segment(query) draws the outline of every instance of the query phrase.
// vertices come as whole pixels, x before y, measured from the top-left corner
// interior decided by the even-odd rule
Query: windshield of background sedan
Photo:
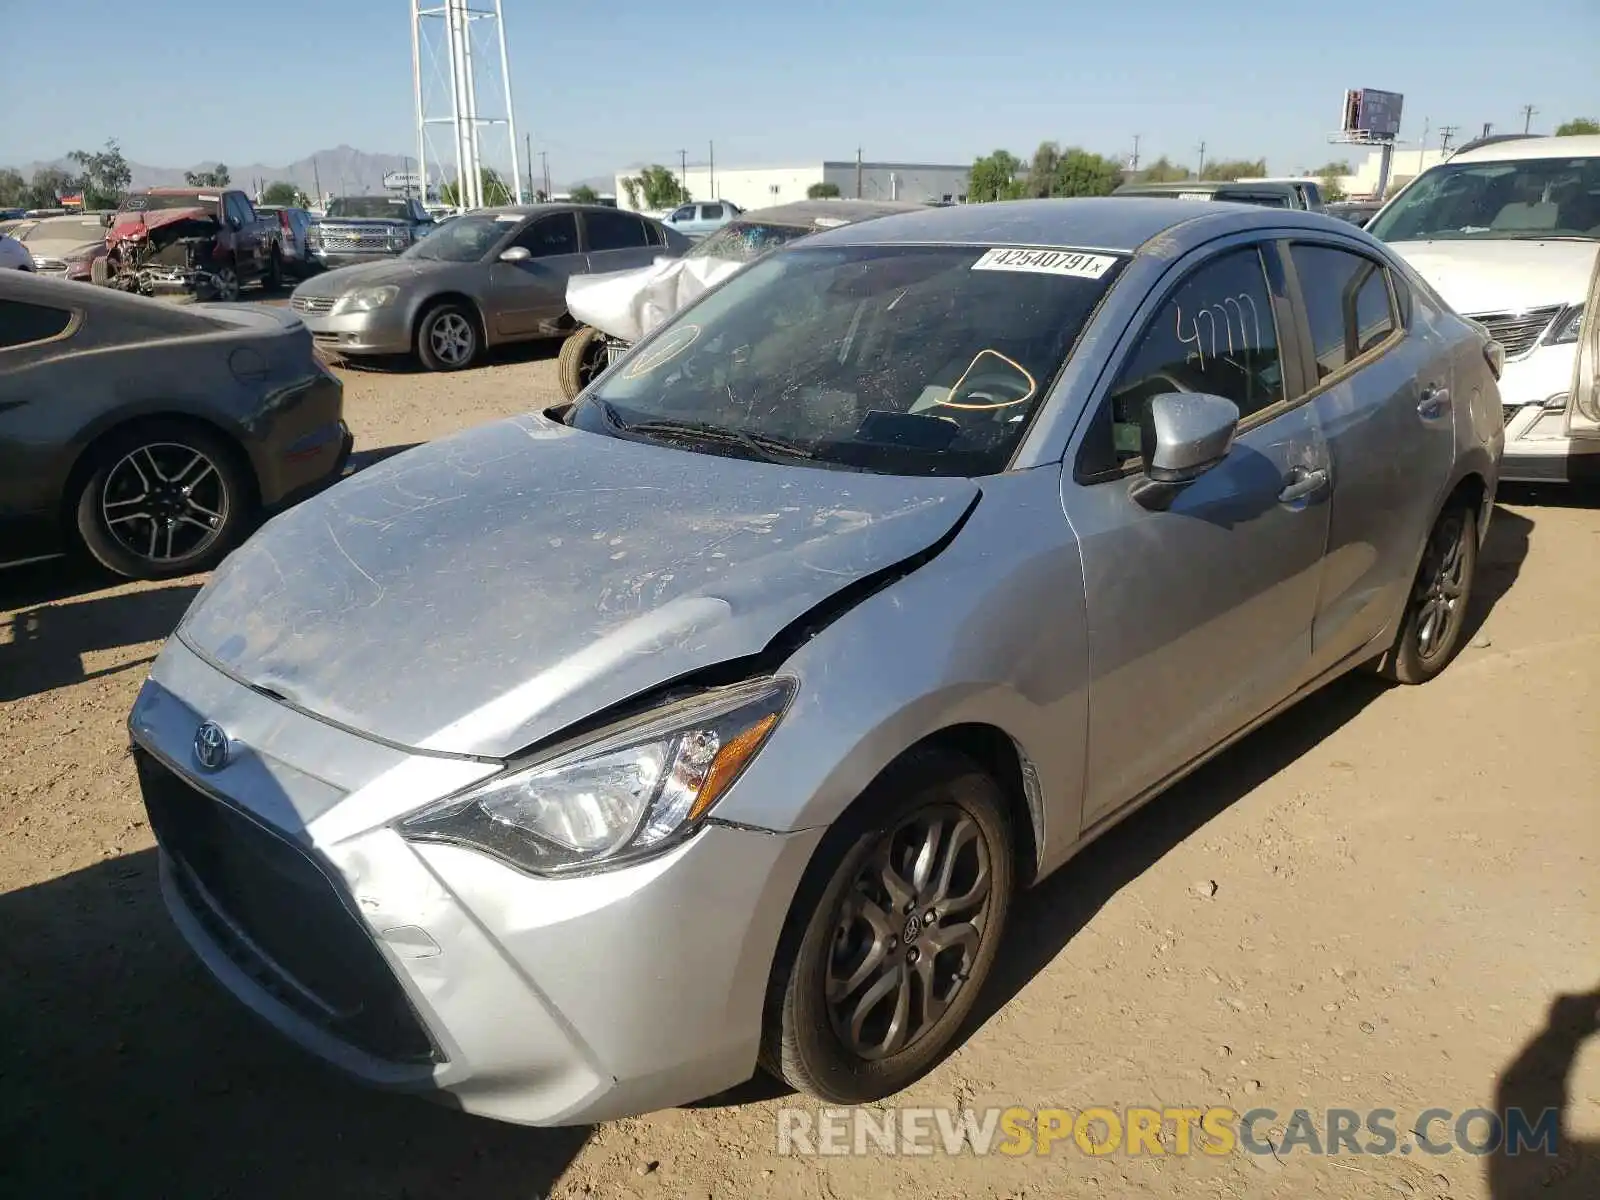
[[[662,327],[613,368],[569,415],[569,423],[592,432],[640,438],[712,453],[892,474],[983,476],[1005,469],[1039,405],[1124,261],[1114,256],[1080,251],[918,245],[826,248],[796,247],[754,263]]]
[[[139,194],[128,196],[121,204],[120,211],[152,211],[195,208],[207,208],[217,203],[221,197],[221,191],[214,192],[208,191],[203,193],[195,193],[172,195],[159,195]]]
[[[372,196],[368,197],[339,197],[330,202],[325,215],[329,218],[352,218],[409,219],[409,201],[400,197]]]
[[[1600,238],[1600,158],[1553,158],[1441,165],[1423,174],[1366,228],[1377,238],[1391,242],[1434,239],[1479,239]]]
[[[817,231],[809,227],[736,220],[726,224],[694,245],[683,257],[690,258],[712,258],[735,262],[750,262],[777,247]]]
[[[461,263],[478,261],[506,234],[516,228],[521,217],[506,221],[491,215],[460,215],[442,223],[424,240],[416,243],[402,254],[403,258],[436,260]]]

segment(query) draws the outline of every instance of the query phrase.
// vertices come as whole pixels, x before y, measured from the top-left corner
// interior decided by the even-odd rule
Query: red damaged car
[[[93,283],[146,295],[178,291],[205,299],[234,300],[245,283],[258,282],[271,289],[282,281],[283,262],[276,224],[259,216],[245,193],[233,189],[159,188],[128,196],[116,212],[107,216],[107,255],[93,264]]]

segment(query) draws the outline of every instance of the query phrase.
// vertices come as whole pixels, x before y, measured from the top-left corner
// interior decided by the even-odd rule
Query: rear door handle
[[[1326,469],[1307,470],[1303,468],[1296,468],[1287,478],[1278,498],[1282,503],[1290,503],[1304,499],[1320,491],[1327,484],[1328,476]]]
[[[1447,415],[1451,410],[1450,390],[1446,387],[1435,384],[1424,389],[1417,407],[1418,414],[1425,420],[1435,420]]]

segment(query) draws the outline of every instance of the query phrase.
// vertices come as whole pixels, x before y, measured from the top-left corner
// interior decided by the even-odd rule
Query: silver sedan
[[[413,354],[430,370],[447,371],[470,367],[487,347],[532,339],[565,337],[576,327],[566,312],[566,286],[574,275],[632,269],[681,254],[692,244],[682,235],[650,219],[603,206],[543,205],[478,210],[450,219],[396,258],[341,268],[311,278],[296,288],[289,302],[321,346],[344,357]]]
[[[1358,667],[1417,684],[1440,673],[1458,650],[1502,450],[1498,346],[1443,305],[1403,261],[1350,224],[1323,216],[1223,204],[1111,199],[965,206],[891,217],[816,235],[754,263],[650,334],[570,405],[473,429],[388,460],[276,519],[225,562],[158,659],[130,719],[171,915],[200,958],[244,1002],[301,1045],[377,1086],[446,1092],[465,1110],[532,1125],[587,1122],[695,1100],[767,1070],[827,1102],[869,1102],[907,1086],[947,1053],[998,956],[1015,898],[1175,779],[1323,683]]]

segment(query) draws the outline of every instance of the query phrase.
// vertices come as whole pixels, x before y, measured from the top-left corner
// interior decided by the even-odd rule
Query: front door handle
[[[1281,503],[1290,503],[1304,499],[1320,491],[1327,484],[1328,476],[1326,469],[1307,470],[1297,467],[1288,477],[1278,497]]]
[[[1424,389],[1417,407],[1419,415],[1426,420],[1436,420],[1449,414],[1451,410],[1451,400],[1449,388],[1435,384]]]

